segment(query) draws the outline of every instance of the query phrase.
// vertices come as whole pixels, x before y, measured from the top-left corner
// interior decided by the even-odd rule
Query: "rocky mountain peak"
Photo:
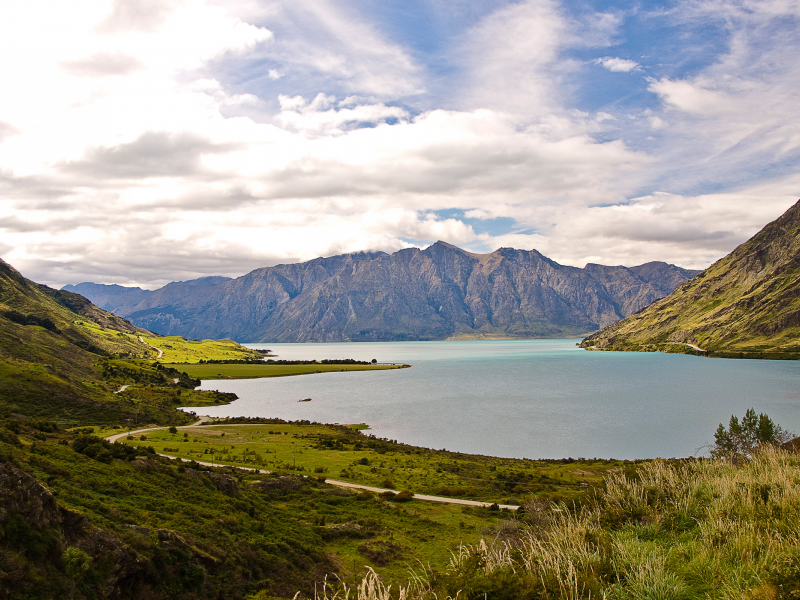
[[[191,337],[231,338],[242,342],[428,340],[460,337],[564,337],[594,331],[642,308],[694,274],[671,265],[648,281],[624,267],[601,267],[589,269],[562,266],[535,251],[501,248],[486,254],[472,253],[440,240],[425,249],[407,248],[391,254],[372,252],[339,255],[305,262],[263,268],[232,280],[195,287],[184,284],[156,291],[134,306],[120,302],[118,313],[155,332]],[[112,303],[120,298],[107,294],[103,299]]]

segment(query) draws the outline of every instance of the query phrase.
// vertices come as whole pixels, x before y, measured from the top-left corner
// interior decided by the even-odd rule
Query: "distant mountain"
[[[75,285],[65,285],[62,290],[79,294],[91,299],[94,304],[104,310],[122,315],[127,314],[136,307],[140,307],[136,310],[142,310],[150,306],[160,306],[167,305],[194,294],[204,292],[209,288],[230,280],[232,278],[220,276],[211,276],[183,282],[173,282],[155,291],[145,290],[138,287],[127,287],[114,284],[110,285],[86,282]]]
[[[777,220],[769,224],[756,235],[693,279],[682,284],[670,295],[650,305],[646,309],[587,338],[582,345],[587,348],[636,351],[665,350],[680,352],[700,352],[694,346],[713,356],[729,356],[779,358],[800,358],[800,200]]]
[[[90,284],[69,287],[138,325],[162,334],[198,338],[230,338],[243,342],[302,342],[432,340],[454,338],[551,337],[578,336],[613,323],[671,292],[675,286],[699,273],[657,261],[636,267],[588,265],[583,269],[560,265],[537,252],[502,248],[490,254],[473,254],[441,241],[424,250],[405,249],[390,255],[382,252],[355,253],[260,269],[233,280],[177,283],[147,294],[136,305],[132,304],[142,290],[131,288],[130,297],[113,287]]]

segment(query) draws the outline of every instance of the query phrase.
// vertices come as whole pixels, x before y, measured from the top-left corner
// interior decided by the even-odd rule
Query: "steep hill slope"
[[[119,369],[111,366],[113,359],[155,357],[153,350],[139,341],[139,335],[148,332],[134,326],[120,317],[99,309],[82,296],[66,291],[54,290],[26,279],[8,264],[0,260],[0,413],[55,420],[63,424],[123,422],[138,415],[178,422],[189,418],[176,412],[155,388],[148,392],[148,401],[114,394],[120,388]],[[125,373],[157,385],[179,389],[183,383],[175,383],[173,373],[168,376],[147,364],[127,363]]]
[[[670,292],[674,286],[698,273],[663,263],[650,263],[633,268],[590,265],[583,269],[560,265],[537,252],[503,248],[486,255],[469,253],[442,241],[424,250],[406,249],[393,253],[359,253],[316,259],[308,262],[259,269],[234,280],[223,282],[181,299],[158,299],[155,294],[134,307],[120,305],[115,311],[136,324],[165,335],[220,338],[227,337],[243,342],[426,340],[481,337],[554,337],[584,334],[617,321]],[[81,284],[91,299],[98,289]]]
[[[670,295],[653,303],[644,310],[589,337],[581,344],[585,348],[640,351],[661,350],[697,352],[689,344],[699,347],[711,355],[778,358],[800,358],[800,201],[777,220],[769,224],[756,235],[693,279],[682,284]]]

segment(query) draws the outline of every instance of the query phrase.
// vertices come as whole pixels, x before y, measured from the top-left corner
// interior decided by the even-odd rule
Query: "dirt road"
[[[156,358],[159,359],[163,356],[163,351],[160,349],[154,346],[150,345],[145,342],[141,336],[138,337],[139,341],[144,344],[156,351],[158,352],[158,354]]]
[[[414,500],[471,506],[488,507],[493,503],[453,498],[433,496],[421,494],[414,494]],[[396,494],[396,491],[337,480],[326,479],[324,483],[344,488],[359,489],[377,493],[391,492]],[[156,427],[143,429],[112,435],[104,438],[112,443],[131,435],[141,435],[149,432],[168,429],[168,427]],[[199,461],[194,461],[205,466],[233,468],[248,471],[259,471],[265,473],[270,472],[250,467],[228,465]],[[201,416],[198,421],[190,425],[177,427],[177,429],[189,429],[197,427],[203,423],[211,421],[211,417]],[[499,505],[500,509],[517,510],[520,506],[512,505]],[[159,453],[160,456],[175,460],[175,456]],[[223,425],[227,427],[236,426],[254,426],[246,424],[230,425]],[[215,427],[214,425],[208,425],[201,427],[205,429]]]

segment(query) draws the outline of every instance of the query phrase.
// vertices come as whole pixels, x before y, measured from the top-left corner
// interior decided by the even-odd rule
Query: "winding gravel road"
[[[162,350],[154,346],[148,344],[143,340],[142,336],[139,336],[139,341],[149,347],[158,352],[158,354],[156,358],[159,359],[161,358],[163,354]]]
[[[450,504],[483,507],[489,507],[494,503],[445,497],[441,497],[421,494],[414,494],[413,498],[417,500]],[[391,492],[396,494],[396,490],[391,490],[331,479],[326,479],[325,483],[343,488],[358,489],[378,493]],[[130,435],[139,435],[154,431],[168,429],[168,427],[156,427],[143,429],[106,436],[106,440],[113,443]],[[232,468],[247,471],[257,471],[270,473],[263,470],[249,467],[226,465],[201,461],[194,461],[205,466]],[[209,416],[201,416],[198,421],[190,425],[177,427],[177,429],[192,429],[212,420]],[[498,508],[510,510],[517,510],[520,506],[500,504]],[[224,427],[249,426],[254,426],[247,424],[225,424]],[[177,457],[161,453],[157,455],[172,459]],[[201,428],[205,430],[216,425],[207,425]]]

